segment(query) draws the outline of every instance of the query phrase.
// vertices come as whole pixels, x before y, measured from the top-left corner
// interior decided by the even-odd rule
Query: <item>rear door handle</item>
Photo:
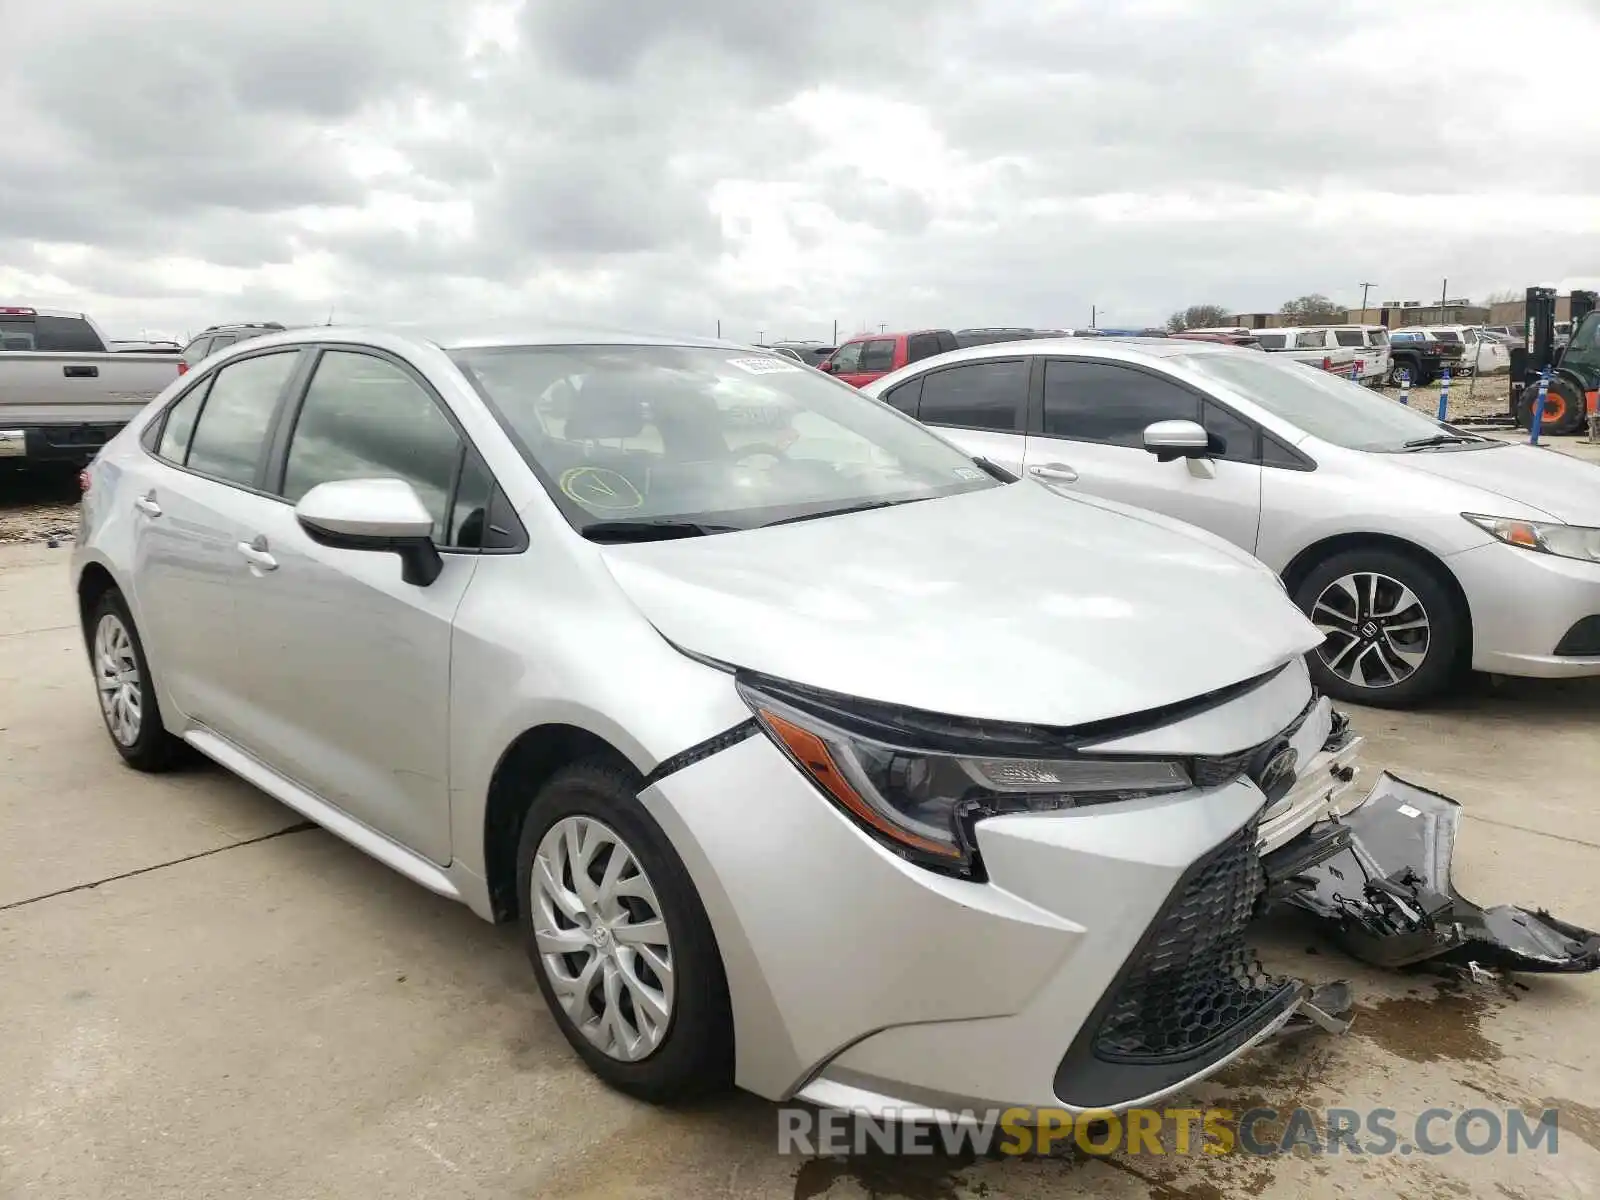
[[[134,506],[147,515],[153,517],[159,517],[163,510],[155,498],[155,494],[153,492],[138,498],[134,501]]]
[[[277,570],[278,562],[267,550],[267,544],[264,536],[259,536],[252,542],[239,542],[236,547],[251,567],[263,571]]]
[[[98,378],[99,372],[97,365],[73,364],[63,365],[62,370],[65,378]]]
[[[1057,462],[1037,465],[1030,467],[1028,472],[1034,477],[1044,481],[1053,482],[1076,482],[1079,478],[1079,473],[1069,465]]]

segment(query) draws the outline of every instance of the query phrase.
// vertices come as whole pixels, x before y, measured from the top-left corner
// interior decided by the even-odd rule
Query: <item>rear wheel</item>
[[[1295,600],[1326,638],[1307,658],[1317,688],[1340,700],[1382,707],[1405,707],[1440,693],[1457,676],[1468,633],[1468,623],[1453,593],[1434,568],[1414,556],[1381,547],[1340,552],[1314,567],[1296,588]]]
[[[556,774],[534,798],[518,843],[518,890],[527,949],[539,987],[565,1037],[594,1073],[613,1087],[650,1102],[668,1102],[724,1088],[732,1081],[733,1028],[725,974],[710,923],[690,877],[664,833],[638,803],[639,779],[623,768],[599,761],[575,765]]]
[[[126,763],[142,771],[157,772],[169,769],[183,758],[186,745],[164,727],[147,659],[134,623],[121,594],[114,589],[105,592],[94,609],[90,629],[90,654],[103,721],[114,745]]]

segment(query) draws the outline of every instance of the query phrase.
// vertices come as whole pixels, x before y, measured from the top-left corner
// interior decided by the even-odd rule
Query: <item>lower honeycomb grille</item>
[[[1094,1056],[1109,1062],[1180,1060],[1194,1056],[1271,1008],[1281,1008],[1298,984],[1266,973],[1244,936],[1265,882],[1257,847],[1257,823],[1253,821],[1218,848],[1169,903],[1125,971],[1094,1038]]]

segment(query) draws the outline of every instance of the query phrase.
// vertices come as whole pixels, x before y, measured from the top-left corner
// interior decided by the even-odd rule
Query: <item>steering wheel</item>
[[[742,447],[735,453],[734,461],[737,465],[744,466],[748,460],[765,456],[775,458],[780,462],[787,461],[787,449],[774,443],[757,443]]]

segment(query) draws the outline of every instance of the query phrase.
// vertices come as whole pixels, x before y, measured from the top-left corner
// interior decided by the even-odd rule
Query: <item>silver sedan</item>
[[[1292,596],[1326,637],[1310,659],[1316,686],[1342,700],[1401,707],[1443,691],[1466,668],[1521,677],[1600,675],[1600,468],[1568,456],[1481,437],[1305,365],[1220,346],[1160,340],[1063,339],[977,347],[928,359],[875,381],[864,390],[941,431],[965,450],[1062,491],[1104,498],[1183,519],[1250,551],[1280,575]]]

